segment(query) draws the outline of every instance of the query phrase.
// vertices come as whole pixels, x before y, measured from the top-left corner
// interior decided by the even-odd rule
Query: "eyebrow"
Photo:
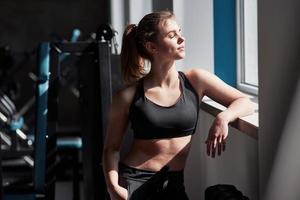
[[[172,30],[166,33],[166,35],[167,35],[172,32],[176,32],[178,30]],[[181,30],[183,29],[179,28],[178,31],[181,32]]]

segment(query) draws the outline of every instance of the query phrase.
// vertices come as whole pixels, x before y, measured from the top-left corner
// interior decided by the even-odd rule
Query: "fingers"
[[[213,159],[215,156],[216,152],[216,148],[217,144],[216,140],[212,141],[210,140],[208,140],[205,142],[206,144],[207,155],[212,157]]]
[[[222,141],[223,137],[219,137],[218,140],[218,147],[217,145],[218,150],[218,154],[220,157],[222,150]]]
[[[206,144],[207,155],[210,156],[210,149],[211,149],[210,145],[210,141],[208,140],[205,142]]]
[[[218,155],[222,155],[220,154],[225,151],[226,147],[226,141],[224,140],[218,143]]]
[[[222,143],[220,142],[218,142],[217,151],[218,149],[218,154],[220,157],[222,150]]]
[[[212,148],[212,152],[211,157],[214,158],[215,158],[216,150],[216,145],[215,141],[214,141],[211,147]]]
[[[206,147],[207,155],[213,157],[211,158],[215,158],[216,154],[216,152],[219,157],[223,151],[224,152],[226,148],[226,142],[224,138],[225,137],[218,137],[213,140],[207,139],[205,143],[206,143]]]
[[[222,147],[223,153],[226,149],[226,141],[224,139],[222,143]]]

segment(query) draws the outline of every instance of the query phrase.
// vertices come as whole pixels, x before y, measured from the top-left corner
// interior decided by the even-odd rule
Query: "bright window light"
[[[258,62],[257,39],[257,0],[250,0],[252,1],[244,0],[238,0],[237,3],[237,54],[238,52],[237,59],[238,63],[237,68],[237,78],[238,82],[237,85],[240,90],[254,94],[258,95]]]

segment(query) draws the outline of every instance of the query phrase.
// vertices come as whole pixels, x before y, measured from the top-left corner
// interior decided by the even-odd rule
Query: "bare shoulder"
[[[207,71],[203,69],[197,69],[191,69],[184,72],[186,76],[190,81],[196,90],[198,92],[202,95],[205,95],[218,102],[226,106],[228,105],[234,100],[241,97],[246,97],[246,95],[239,91],[235,88],[227,84],[217,76],[214,74]]]
[[[204,92],[212,87],[218,87],[222,85],[225,86],[225,83],[218,77],[214,74],[204,69],[196,68],[187,70],[184,72],[187,78],[195,85],[199,87],[201,87],[201,89]]]
[[[121,89],[114,94],[113,97],[112,105],[117,107],[128,108],[131,103],[134,97],[136,90],[137,84],[133,84]]]
[[[195,68],[190,69],[186,70],[183,72],[189,81],[192,85],[193,87],[197,92],[200,97],[201,97],[204,95],[205,87],[206,89],[204,82],[205,84],[205,79],[212,75],[211,73],[203,69]]]
[[[184,73],[187,77],[189,80],[194,81],[203,81],[207,78],[212,77],[210,76],[214,76],[213,74],[206,70],[198,68],[191,68],[193,69],[189,69],[185,71],[184,72]]]

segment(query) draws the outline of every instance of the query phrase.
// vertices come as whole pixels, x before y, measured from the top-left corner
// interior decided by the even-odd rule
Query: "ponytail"
[[[140,55],[138,51],[136,38],[137,32],[137,26],[133,24],[129,24],[126,28],[124,32],[122,41],[121,58],[122,73],[124,81],[126,84],[130,84],[137,81],[139,79],[145,75],[144,64],[144,60]]]

